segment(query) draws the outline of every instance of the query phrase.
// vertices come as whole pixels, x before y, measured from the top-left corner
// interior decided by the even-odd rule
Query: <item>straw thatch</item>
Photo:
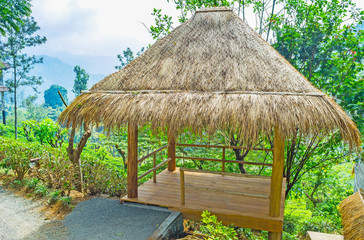
[[[350,196],[345,199],[340,205],[340,213],[342,217],[343,233],[345,240],[364,240],[364,205],[363,194],[362,196],[359,190],[357,192]]]
[[[159,40],[144,53],[118,72],[110,75],[92,87],[90,91],[77,97],[60,116],[60,122],[67,125],[79,126],[83,123],[103,123],[106,129],[129,123],[145,124],[151,122],[153,128],[163,127],[167,126],[177,130],[188,126],[197,132],[203,128],[213,132],[217,129],[230,129],[241,132],[246,139],[256,139],[259,134],[270,133],[275,126],[279,126],[283,135],[289,136],[298,128],[305,134],[327,133],[339,129],[344,139],[354,146],[360,146],[360,135],[355,125],[339,106],[310,83],[274,49],[232,11],[224,8],[198,10],[188,22],[178,27],[165,37]]]

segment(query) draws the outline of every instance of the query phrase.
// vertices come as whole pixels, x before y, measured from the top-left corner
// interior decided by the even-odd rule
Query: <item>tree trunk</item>
[[[82,170],[80,162],[80,158],[82,151],[86,144],[88,139],[91,135],[91,129],[87,126],[85,124],[84,129],[85,131],[80,141],[77,146],[77,148],[74,148],[74,139],[76,131],[75,127],[72,127],[71,134],[69,138],[69,144],[67,148],[67,151],[69,159],[80,173],[78,176],[78,183],[76,187],[78,191],[83,192],[83,187],[82,180],[83,182],[82,175]]]
[[[16,140],[18,136],[17,127],[17,76],[16,59],[14,55],[13,60],[14,76],[14,114],[15,134],[15,138]]]

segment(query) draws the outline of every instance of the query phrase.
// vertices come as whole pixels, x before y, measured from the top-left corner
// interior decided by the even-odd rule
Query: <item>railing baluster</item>
[[[222,172],[225,172],[225,147],[223,147],[222,150]]]
[[[181,205],[185,205],[185,185],[184,170],[180,170],[180,175],[181,191]]]
[[[156,183],[156,153],[154,153],[153,156],[153,182]]]

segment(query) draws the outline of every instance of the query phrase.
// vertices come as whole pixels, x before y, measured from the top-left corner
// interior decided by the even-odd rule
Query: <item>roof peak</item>
[[[207,7],[209,8],[204,8],[196,10],[196,13],[203,12],[219,12],[228,11],[232,12],[233,10],[233,9],[226,7]]]

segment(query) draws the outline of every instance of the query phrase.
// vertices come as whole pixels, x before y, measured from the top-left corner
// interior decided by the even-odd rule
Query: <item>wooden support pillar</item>
[[[176,153],[175,135],[175,132],[170,130],[168,132],[168,158],[171,158],[171,161],[169,161],[168,166],[168,170],[171,171],[175,171],[176,167],[176,157],[175,159]]]
[[[275,127],[274,135],[273,158],[272,174],[271,181],[269,209],[269,215],[272,217],[280,217],[281,208],[282,186],[283,175],[284,165],[284,140],[280,132],[279,127]],[[282,232],[269,232],[268,239],[271,240],[280,240],[282,237]]]
[[[138,127],[137,125],[129,124],[128,127],[128,154],[127,175],[127,180],[128,194],[128,198],[134,198],[138,197]]]

